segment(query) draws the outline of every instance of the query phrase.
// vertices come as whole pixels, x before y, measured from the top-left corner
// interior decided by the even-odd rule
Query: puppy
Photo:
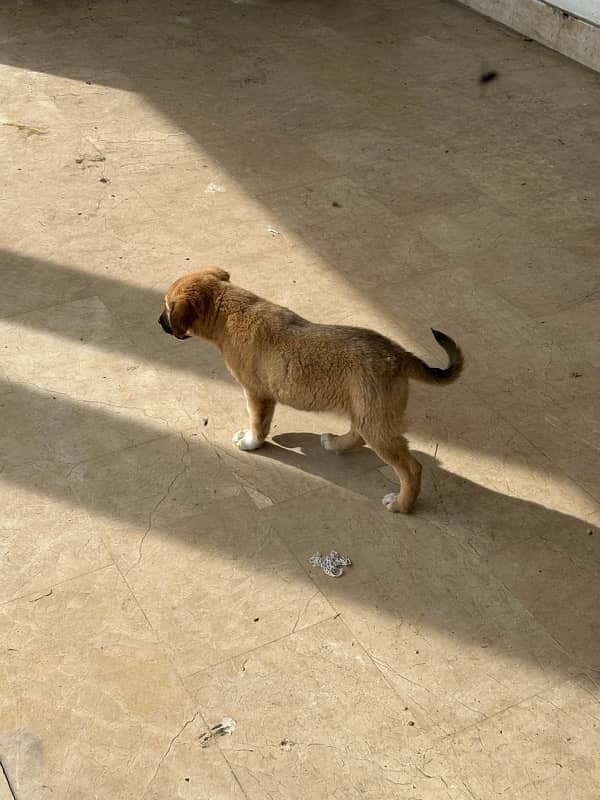
[[[168,290],[159,322],[165,332],[179,339],[195,336],[214,342],[221,352],[229,370],[245,391],[250,427],[235,434],[233,441],[242,450],[254,450],[263,444],[269,432],[276,404],[281,403],[300,410],[335,411],[350,418],[350,430],[343,435],[323,434],[320,441],[326,450],[339,454],[367,444],[397,472],[401,487],[399,494],[386,494],[383,505],[392,512],[410,513],[420,491],[421,465],[410,453],[402,431],[402,420],[407,401],[409,379],[440,385],[451,383],[459,376],[463,367],[463,355],[455,342],[443,333],[433,330],[434,337],[448,355],[449,363],[446,369],[433,368],[398,344],[371,330],[354,327],[313,323],[282,307],[230,283],[229,272],[211,267],[179,278]]]

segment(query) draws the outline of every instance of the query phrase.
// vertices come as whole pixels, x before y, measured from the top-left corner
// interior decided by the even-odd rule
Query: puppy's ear
[[[180,338],[186,335],[194,320],[194,309],[192,304],[188,298],[181,298],[173,302],[169,315],[169,322],[174,336]]]
[[[225,270],[218,267],[209,267],[204,270],[208,273],[215,276],[217,279],[225,282],[229,282],[230,278],[230,274]]]

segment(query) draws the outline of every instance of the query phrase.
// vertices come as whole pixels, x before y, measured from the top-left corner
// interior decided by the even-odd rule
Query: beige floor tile
[[[592,259],[570,253],[556,245],[549,244],[541,234],[536,238],[529,227],[496,203],[484,199],[477,208],[462,213],[451,208],[438,211],[428,211],[410,216],[405,220],[408,227],[449,255],[460,273],[467,263],[470,276],[471,293],[475,295],[490,286],[494,293],[531,318],[542,319],[575,303],[583,301],[597,289]],[[565,261],[569,263],[569,272],[564,270]]]
[[[5,370],[0,370],[0,396],[4,396],[10,394],[14,391],[12,384],[8,380],[4,371]]]
[[[332,620],[313,626],[270,645],[189,678],[186,683],[207,717],[231,716],[237,723],[235,734],[218,741],[248,798],[315,798],[348,797],[388,798],[397,797],[394,781],[388,781],[387,774],[414,759],[417,748],[441,733],[415,705],[404,701],[389,685],[366,653],[340,620]]]
[[[453,800],[476,797],[485,800],[501,797],[517,800],[531,800],[542,797],[548,800],[594,800],[600,791],[600,766],[598,762],[598,687],[585,678],[578,678],[553,688],[446,740],[442,745],[425,754],[420,772],[422,784],[437,784],[439,791]]]
[[[98,519],[100,529],[118,565],[126,571],[132,568],[146,552],[146,545],[152,545],[154,530],[166,530],[182,520],[200,518],[204,509],[213,503],[233,499],[242,494],[243,488],[226,466],[216,450],[206,443],[202,437],[192,433],[188,436],[182,434],[161,437],[108,455],[89,458],[72,469],[69,476],[70,487],[77,502],[92,511]]]
[[[164,426],[155,425],[155,421],[142,417],[130,418],[122,412],[127,409],[109,401],[77,402],[61,391],[54,393],[52,389],[34,388],[18,382],[14,391],[0,400],[5,423],[0,431],[0,443],[6,465],[30,465],[40,473],[45,468],[64,476],[78,464],[99,456],[121,450],[164,434]],[[70,382],[56,381],[55,386],[69,390]],[[18,439],[13,435],[16,430],[20,432]]]
[[[553,463],[557,464],[571,479],[582,487],[596,502],[600,502],[600,472],[598,468],[598,434],[595,422],[597,418],[595,397],[587,396],[585,406],[579,397],[576,403],[581,407],[571,414],[568,403],[549,402],[540,410],[534,405],[522,415],[520,426],[543,451]]]
[[[2,554],[0,561],[0,604],[17,597],[33,592],[46,593],[56,583],[112,563],[111,558],[97,532],[97,527],[92,515],[75,503],[65,477],[53,469],[51,464],[40,459],[36,463],[7,465],[0,476],[0,492],[2,496],[3,510],[0,521],[0,547]]]
[[[15,383],[28,384],[39,390],[61,398],[66,396],[80,403],[94,403],[112,410],[115,415],[126,413],[134,418],[150,420],[156,432],[171,426],[187,426],[190,421],[177,399],[166,395],[161,378],[155,370],[121,354],[118,342],[123,335],[107,308],[98,298],[89,298],[46,309],[36,310],[22,316],[13,317],[2,323],[5,368],[9,379]]]
[[[600,548],[597,541],[598,528],[593,535],[591,529],[572,542],[573,537],[567,537],[568,547],[556,529],[542,537],[534,538],[496,554],[487,561],[491,569],[507,588],[536,618],[583,668],[600,670],[599,623],[597,611],[599,599],[598,584]]]
[[[442,148],[422,145],[399,136],[397,129],[385,127],[385,123],[374,124],[367,127],[348,127],[320,132],[309,139],[317,152],[353,182],[358,189],[348,196],[345,217],[349,215],[364,191],[388,209],[401,216],[419,212],[450,208],[454,214],[478,209],[482,193],[466,180],[465,175],[449,164],[448,154]]]
[[[3,290],[0,296],[0,308],[3,318],[8,318],[28,312],[39,307],[45,308],[89,295],[91,276],[75,269],[55,269],[52,261],[29,258],[14,246],[2,250],[2,272]]]
[[[114,566],[57,586],[50,595],[38,599],[29,597],[0,608],[5,675],[10,692],[4,692],[0,701],[2,758],[17,797],[114,798],[158,797],[157,786],[172,798],[180,787],[187,788],[179,797],[195,797],[191,778],[215,798],[237,797],[236,786],[224,761],[213,750],[203,750],[191,736],[195,729],[186,728],[186,721],[194,719],[196,733],[200,733],[193,706],[125,584]],[[189,791],[184,777],[190,777]]]
[[[80,503],[105,519],[97,521],[98,530],[160,638],[169,647],[180,673],[187,674],[278,638],[295,630],[332,616],[334,612],[274,530],[264,523],[260,512],[262,495],[249,483],[231,472],[224,458],[208,442],[192,437],[168,437],[81,465],[71,475],[72,490]]]
[[[378,516],[370,502],[347,491],[330,488],[270,509],[264,514],[301,560],[307,563],[312,552],[335,550],[352,557],[353,566],[343,578],[335,581],[313,569],[313,578],[394,686],[447,731],[454,730],[496,712],[552,684],[574,669],[570,659],[533,617],[471,552],[445,531],[417,519],[405,519],[381,510]]]
[[[440,262],[443,254],[434,241],[415,226],[400,224],[398,218],[385,202],[380,202],[373,188],[368,194],[359,182],[343,177],[301,187],[285,193],[274,193],[268,197],[269,204],[279,215],[294,219],[294,229],[305,245],[321,253],[331,266],[337,267],[353,286],[364,288],[401,275],[408,276],[423,271],[429,271]]]

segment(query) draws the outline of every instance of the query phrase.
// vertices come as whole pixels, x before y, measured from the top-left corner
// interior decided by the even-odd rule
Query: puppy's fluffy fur
[[[158,321],[166,332],[180,339],[197,336],[214,342],[220,350],[231,373],[244,388],[251,427],[235,434],[234,441],[241,450],[252,450],[261,446],[268,435],[276,403],[281,403],[301,410],[336,411],[350,418],[350,430],[342,436],[326,433],[321,438],[324,449],[340,454],[366,443],[397,471],[401,487],[400,494],[387,494],[382,503],[391,511],[407,513],[412,510],[420,490],[421,465],[410,453],[402,432],[402,418],[407,403],[409,378],[439,385],[452,382],[461,374],[464,357],[455,342],[444,334],[434,330],[432,334],[448,355],[450,365],[446,369],[433,368],[398,344],[374,331],[361,328],[313,323],[282,307],[230,283],[228,272],[218,268],[207,268],[177,279],[167,292],[164,310]]]

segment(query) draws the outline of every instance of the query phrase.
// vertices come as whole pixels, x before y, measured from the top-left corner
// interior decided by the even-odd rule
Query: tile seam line
[[[174,675],[189,701],[195,715],[199,715],[207,729],[209,725],[202,706],[193,696],[186,684],[173,657],[170,647],[166,644],[152,624],[132,587],[111,553],[111,559],[116,570],[143,617],[150,631],[155,637],[155,643],[166,658]],[[221,749],[217,748],[222,758],[239,788],[244,798],[248,799],[248,795],[244,790],[237,775]],[[160,760],[158,768],[154,776],[144,790],[143,799],[145,797],[160,768]],[[175,739],[173,739],[167,753],[169,752]]]
[[[190,702],[191,709],[194,709],[194,715],[192,721],[196,715],[200,716],[205,726],[208,727],[208,723],[201,705],[195,699],[186,685],[178,669],[170,648],[166,643],[152,624],[134,590],[110,550],[108,550],[112,563],[108,565],[114,567],[143,618],[150,632],[155,638],[154,644],[164,656],[169,664],[173,674],[184,693]],[[244,798],[248,797],[231,765],[220,749],[218,748],[222,758],[225,762],[233,778],[238,785]],[[151,779],[149,784],[145,787],[143,797],[145,797],[159,771],[161,761],[159,760],[157,771]],[[168,754],[175,740],[179,734],[176,734],[163,758]],[[180,734],[186,726],[189,722],[184,724]]]
[[[291,630],[274,639],[267,641],[247,650],[227,656],[225,659],[206,665],[190,673],[180,673],[181,678],[184,682],[197,677],[214,669],[243,658],[264,648],[280,642],[290,637],[311,629],[319,625],[336,619],[342,615],[339,611],[330,616],[325,617],[296,630]]]
[[[471,384],[469,389],[476,395],[480,402],[491,406],[500,419],[517,433],[525,439],[531,447],[543,456],[553,466],[557,473],[585,494],[587,498],[597,505],[600,503],[600,499],[591,494],[589,490],[557,464],[553,458],[545,452],[543,448],[532,441],[525,432],[512,421],[505,416],[504,412],[497,408],[495,404],[492,404],[486,396],[479,393],[475,384]]]
[[[550,683],[542,689],[524,697],[515,702],[508,705],[486,716],[481,720],[471,723],[452,732],[443,737],[439,741],[445,741],[462,734],[498,717],[499,716],[536,698],[541,697],[548,692],[562,686],[565,686],[583,677],[587,677],[587,673],[583,672],[576,672],[569,677],[565,677]]]
[[[406,702],[404,697],[399,690],[388,677],[378,663],[376,658],[365,645],[359,636],[356,635],[351,626],[344,616],[340,612],[341,623],[355,640],[357,641],[371,663],[380,675],[387,686],[397,697]],[[422,704],[412,699],[411,702],[419,708],[426,716],[433,727],[442,733],[436,741],[443,741],[449,733],[442,728],[440,724],[436,723],[431,714]]]
[[[76,580],[99,572],[115,566],[111,554],[107,552],[109,560],[105,563],[101,565],[85,571],[46,585],[44,589],[49,589],[51,594],[57,588]],[[9,599],[0,602],[0,608],[15,603],[23,601],[37,594],[37,589],[21,594]],[[37,599],[41,600],[45,596],[50,596],[42,594]],[[101,539],[102,545],[106,548],[103,540]],[[34,603],[34,600],[29,601]]]

